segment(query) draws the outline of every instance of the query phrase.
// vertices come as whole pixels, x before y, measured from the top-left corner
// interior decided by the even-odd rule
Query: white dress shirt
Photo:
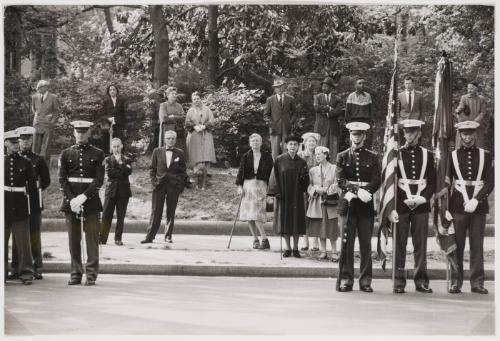
[[[172,151],[168,150],[166,150],[166,160],[167,168],[169,168],[169,166],[170,166],[173,153]]]

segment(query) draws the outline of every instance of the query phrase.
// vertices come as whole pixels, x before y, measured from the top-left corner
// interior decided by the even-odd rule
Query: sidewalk
[[[100,273],[120,274],[218,276],[296,277],[337,277],[338,264],[325,260],[316,260],[320,252],[300,251],[304,258],[298,259],[293,257],[280,259],[280,248],[279,237],[269,237],[271,250],[252,250],[252,236],[233,236],[230,249],[226,248],[230,237],[226,235],[194,235],[174,234],[172,244],[163,243],[163,236],[159,233],[153,244],[139,244],[145,235],[136,233],[127,233],[123,235],[124,246],[114,245],[114,234],[110,233],[107,245],[100,245]],[[44,272],[59,272],[68,273],[70,261],[67,232],[43,232],[42,237],[42,248],[44,255]],[[445,264],[443,254],[439,249],[434,237],[429,237],[428,242],[428,265],[430,279],[445,279]],[[487,280],[494,280],[494,237],[486,237],[484,247],[486,276]],[[373,278],[391,278],[391,264],[390,254],[385,273],[377,261],[373,262]],[[411,278],[413,262],[411,240],[408,240],[407,261],[408,277]],[[355,269],[359,268],[359,248],[356,240],[355,251]],[[464,267],[468,271],[468,244],[466,247]],[[372,238],[372,251],[376,250],[376,238]],[[393,250],[389,240],[388,251]],[[340,239],[336,243],[340,251]]]

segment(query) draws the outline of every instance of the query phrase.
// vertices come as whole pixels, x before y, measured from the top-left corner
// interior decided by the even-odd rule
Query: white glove
[[[112,124],[115,124],[115,118],[114,117],[110,117],[109,119],[108,117],[108,121]]]
[[[359,188],[358,191],[358,196],[360,200],[366,203],[370,201],[372,198],[372,194],[365,190],[366,189]]]
[[[204,125],[200,125],[201,130],[199,131],[202,131],[206,129],[206,126]]]
[[[73,211],[75,213],[79,213],[81,205],[78,204],[78,201],[75,196],[70,202],[71,211]]]
[[[396,210],[392,210],[389,215],[388,218],[390,222],[394,223],[398,223],[399,221],[399,216]]]
[[[237,189],[237,193],[240,197],[243,193],[243,188],[242,186],[238,186]]]
[[[416,202],[413,196],[409,198],[404,200],[403,202],[412,210],[413,210],[417,207]]]
[[[422,196],[414,196],[413,199],[415,203],[416,207],[417,207],[425,203],[426,203],[426,199]]]
[[[464,207],[464,211],[468,213],[473,213],[476,209],[478,205],[478,200],[474,198],[472,199],[466,203]]]
[[[353,198],[357,198],[357,197],[354,193],[350,192],[347,192],[344,197],[344,199],[346,199],[349,203]]]
[[[195,124],[194,129],[196,132],[200,132],[201,130],[201,129],[200,125],[196,125]]]
[[[448,221],[452,221],[453,220],[453,216],[451,214],[447,209],[445,212],[445,217]]]

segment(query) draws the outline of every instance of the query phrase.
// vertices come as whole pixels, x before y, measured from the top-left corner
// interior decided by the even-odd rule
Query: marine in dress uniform
[[[337,155],[336,165],[337,169],[337,178],[339,186],[342,190],[342,199],[339,205],[340,225],[346,227],[347,233],[346,256],[344,260],[339,291],[343,292],[352,291],[354,280],[354,246],[356,234],[358,235],[361,256],[359,285],[361,290],[367,292],[373,292],[371,285],[372,277],[371,238],[373,233],[375,210],[372,196],[380,186],[381,166],[376,153],[365,148],[364,145],[369,124],[362,122],[350,122],[346,126],[350,133],[351,147]]]
[[[41,213],[43,209],[42,193],[50,184],[50,178],[49,169],[45,160],[42,156],[36,154],[31,151],[32,147],[33,136],[35,133],[35,128],[28,126],[16,128],[16,132],[20,135],[20,150],[19,154],[27,159],[32,163],[35,175],[36,185],[36,192],[30,198],[30,232],[31,248],[33,260],[34,274],[35,279],[40,280],[43,278],[42,271],[43,266],[41,244],[41,226],[42,218]],[[17,269],[17,254],[15,244],[13,244],[12,259],[12,269]],[[12,274],[15,276],[18,274]]]
[[[30,211],[30,199],[36,191],[35,178],[33,167],[30,161],[19,155],[18,133],[14,131],[9,131],[4,133],[4,143],[8,153],[4,157],[4,203],[5,207],[4,226],[4,273],[5,279],[7,279],[8,259],[8,245],[11,232],[13,236],[13,242],[16,246],[16,250],[18,261],[18,265],[16,269],[12,269],[14,274],[18,274],[23,284],[27,285],[32,284],[33,276],[33,266],[30,242],[30,227],[29,223]]]
[[[480,123],[472,121],[463,121],[455,125],[461,140],[461,147],[455,150],[451,154],[450,170],[451,192],[449,207],[453,220],[457,247],[458,271],[452,271],[450,293],[460,293],[463,282],[463,260],[466,236],[468,231],[470,250],[470,277],[471,291],[476,293],[487,294],[488,290],[484,286],[484,268],[483,247],[486,216],[489,212],[488,195],[492,192],[494,185],[494,170],[492,158],[489,152],[481,148],[476,147],[475,134]]]
[[[421,136],[421,127],[425,122],[414,119],[408,119],[400,121],[406,142],[400,149],[398,168],[398,183],[396,211],[391,217],[393,222],[397,222],[396,229],[396,252],[395,261],[397,270],[395,276],[393,291],[397,293],[404,293],[406,284],[405,271],[406,249],[408,237],[411,231],[415,264],[414,269],[414,279],[416,290],[425,293],[433,293],[429,285],[429,279],[427,273],[427,262],[426,258],[430,205],[430,200],[435,191],[436,176],[433,153],[420,145],[418,140]]]
[[[83,213],[87,261],[85,265],[86,285],[94,285],[98,274],[99,256],[98,252],[100,223],[99,214],[102,210],[102,206],[98,191],[103,184],[105,171],[104,164],[104,152],[88,143],[89,129],[92,123],[85,121],[73,121],[74,133],[76,144],[62,151],[59,161],[59,180],[63,196],[61,209],[65,214],[66,224],[68,229],[71,260],[71,275],[69,285],[81,284],[82,276],[84,270],[82,264],[81,244],[82,234],[80,224],[82,217],[82,207]]]

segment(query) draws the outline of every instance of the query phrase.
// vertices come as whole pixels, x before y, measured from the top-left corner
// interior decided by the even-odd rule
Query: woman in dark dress
[[[309,178],[308,169],[306,161],[297,155],[299,145],[302,141],[301,137],[293,136],[288,136],[285,141],[287,150],[288,151],[277,157],[274,163],[274,177],[271,177],[268,194],[276,197],[276,206],[273,224],[273,229],[275,233],[279,234],[285,238],[286,248],[282,257],[289,257],[292,255],[297,258],[301,257],[298,247],[298,243],[299,235],[303,235],[306,231],[305,214],[304,194],[307,190],[309,183]],[[291,249],[290,240],[290,236],[293,236],[293,250]]]
[[[123,132],[125,124],[125,100],[119,95],[119,91],[116,85],[113,84],[108,86],[105,98],[102,105],[102,116],[100,122],[101,128],[101,132],[103,136],[103,151],[108,154],[111,153],[110,146],[110,139],[114,137],[120,138],[124,145],[124,136]],[[110,127],[112,130],[112,135],[110,138]]]
[[[239,170],[237,175],[236,184],[238,187],[238,193],[241,197],[239,220],[248,222],[251,233],[254,238],[253,249],[269,249],[270,245],[265,232],[264,227],[266,220],[266,199],[269,177],[273,166],[273,162],[271,153],[265,151],[261,151],[262,141],[262,137],[258,134],[254,133],[249,138],[249,143],[251,150],[244,154],[241,160]],[[259,241],[258,234],[261,235],[262,242]]]

